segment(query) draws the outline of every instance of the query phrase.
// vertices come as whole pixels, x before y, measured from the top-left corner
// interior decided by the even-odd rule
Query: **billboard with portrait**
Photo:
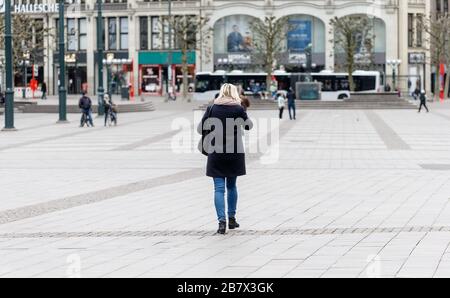
[[[247,53],[253,51],[253,36],[251,32],[251,22],[257,19],[244,15],[232,15],[234,16],[229,16],[222,19],[217,22],[214,27],[214,47],[215,53]]]
[[[312,23],[310,20],[296,19],[289,19],[289,25],[291,28],[287,35],[288,41],[288,51],[296,53],[300,53],[304,52],[308,45],[312,43]]]

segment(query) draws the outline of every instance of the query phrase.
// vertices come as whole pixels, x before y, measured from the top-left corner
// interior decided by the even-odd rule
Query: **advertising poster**
[[[295,52],[300,53],[304,52],[307,47],[312,41],[312,22],[309,20],[299,20],[293,19],[289,20],[289,24],[293,29],[288,32],[288,48],[290,52]]]
[[[243,15],[237,15],[224,18],[220,21],[216,23],[214,32],[215,40],[215,53],[247,53],[252,51],[253,37],[251,33],[250,24],[253,19]]]

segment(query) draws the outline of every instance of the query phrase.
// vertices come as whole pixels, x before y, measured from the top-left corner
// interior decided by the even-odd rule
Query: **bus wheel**
[[[346,94],[340,94],[338,97],[339,100],[343,100],[348,99],[348,95]]]

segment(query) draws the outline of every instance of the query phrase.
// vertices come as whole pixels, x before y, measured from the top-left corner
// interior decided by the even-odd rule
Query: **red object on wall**
[[[36,79],[35,80],[34,78],[30,80],[30,87],[33,92],[35,92],[36,91],[38,87],[38,83]]]

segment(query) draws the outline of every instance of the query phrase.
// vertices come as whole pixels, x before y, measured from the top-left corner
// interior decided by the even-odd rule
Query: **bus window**
[[[376,81],[376,77],[374,76],[354,76],[355,90],[355,91],[360,92],[366,91],[377,90]]]
[[[195,92],[202,93],[213,90],[220,90],[221,86],[224,82],[224,78],[221,76],[201,75],[197,75],[195,85]]]
[[[348,77],[344,77],[340,76],[342,77],[336,77],[335,82],[336,80],[336,90],[339,91],[349,91],[349,84]]]

